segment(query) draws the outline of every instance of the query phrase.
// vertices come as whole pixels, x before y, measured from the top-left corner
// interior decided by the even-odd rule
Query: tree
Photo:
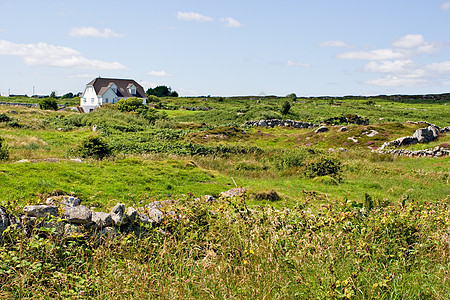
[[[176,91],[172,91],[170,87],[164,86],[158,86],[154,88],[149,88],[146,92],[147,96],[152,95],[159,97],[178,97],[178,93]]]
[[[50,95],[50,98],[56,98],[56,92],[54,91],[52,91]]]
[[[290,102],[286,100],[283,104],[282,108],[281,109],[281,113],[284,115],[288,114],[290,110],[291,106]]]
[[[57,110],[58,108],[58,106],[56,100],[53,98],[44,98],[39,101],[39,105],[40,109],[47,110]]]
[[[74,94],[70,92],[68,93],[67,93],[61,97],[64,98],[71,98],[69,99],[74,98]]]

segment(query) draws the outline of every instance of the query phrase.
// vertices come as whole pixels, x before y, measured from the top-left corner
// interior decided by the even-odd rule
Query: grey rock
[[[375,130],[371,130],[370,132],[366,133],[366,136],[371,137],[373,137],[379,134],[380,133]]]
[[[80,205],[81,201],[80,199],[72,196],[64,196],[63,201],[62,199],[61,204],[71,207],[75,207]]]
[[[30,206],[25,206],[23,209],[24,214],[25,214],[30,217],[35,217],[39,218],[46,217],[50,215],[56,217],[58,214],[58,207],[53,205],[28,205]]]
[[[137,211],[136,209],[132,207],[128,207],[125,213],[125,215],[128,220],[128,222],[130,222],[132,223],[136,221],[137,217]]]
[[[348,130],[348,128],[344,126],[342,127],[337,131],[340,132],[344,132]]]
[[[161,211],[155,208],[151,209],[149,209],[148,214],[148,215],[150,219],[153,223],[159,224],[163,221],[164,215]]]
[[[434,126],[428,126],[430,127],[418,129],[414,132],[413,137],[417,139],[419,143],[427,143],[432,141],[438,137],[439,133],[439,128],[438,128]]]
[[[113,222],[111,215],[107,213],[103,212],[92,212],[92,216],[91,220],[93,223],[92,227],[95,228],[101,228],[105,227],[112,226]]]
[[[92,212],[86,207],[82,205],[78,205],[80,206],[72,207],[65,207],[64,210],[63,218],[67,220],[69,223],[80,224],[86,224],[92,221]]]
[[[2,235],[3,231],[7,229],[11,224],[10,220],[11,216],[10,215],[5,208],[4,208],[0,206],[0,242],[2,239]]]
[[[64,229],[64,236],[68,237],[74,235],[83,233],[82,232],[82,228],[79,226],[72,224],[65,224]]]
[[[205,202],[215,202],[216,200],[213,196],[209,195],[206,195],[201,198],[203,198]]]
[[[243,194],[248,190],[244,188],[233,188],[227,191],[223,192],[222,191],[220,195],[223,197],[232,197],[239,196]]]
[[[152,222],[152,221],[147,215],[140,213],[138,213],[137,216],[137,221],[140,223],[147,224],[151,224]]]
[[[123,225],[127,223],[127,219],[125,216],[125,205],[123,204],[117,204],[117,205],[113,207],[110,213],[111,217],[112,217],[113,223],[115,226],[119,226]]]
[[[323,126],[319,127],[319,128],[315,130],[315,133],[320,133],[329,131],[328,127],[324,126]]]

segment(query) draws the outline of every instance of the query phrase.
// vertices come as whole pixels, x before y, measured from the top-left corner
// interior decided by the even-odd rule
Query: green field
[[[450,233],[450,157],[409,158],[373,152],[385,142],[413,134],[415,130],[427,126],[406,121],[426,121],[441,127],[449,126],[450,100],[446,95],[432,100],[418,97],[324,98],[240,97],[165,98],[140,111],[122,112],[112,105],[89,114],[79,114],[71,110],[51,111],[15,106],[0,105],[0,134],[4,156],[0,164],[0,204],[15,213],[20,213],[24,205],[43,203],[52,193],[78,196],[84,205],[108,212],[117,202],[140,208],[156,200],[177,199],[177,204],[169,208],[182,217],[177,221],[169,219],[142,238],[128,233],[99,244],[88,239],[68,240],[58,237],[43,238],[38,235],[25,236],[19,229],[6,232],[0,248],[0,297],[5,298],[59,298],[132,299],[151,298],[358,298],[365,299],[418,298],[450,299],[450,245],[448,237]],[[369,120],[369,125],[347,124],[330,124],[328,133],[316,133],[311,129],[252,127],[242,126],[246,121],[268,119],[294,120],[318,124],[331,118],[356,114]],[[100,138],[109,151],[102,160],[90,155],[84,145],[92,137]],[[444,133],[431,143],[405,147],[412,150],[440,147],[448,148],[450,136]],[[236,186],[248,189],[244,196],[228,199],[220,198],[220,193]],[[204,195],[212,195],[218,200],[211,204],[193,200]],[[292,106],[287,114],[282,114],[281,108],[287,100]],[[264,196],[273,191],[278,195],[277,200]],[[374,136],[366,136],[371,129],[379,133]],[[344,132],[338,131],[343,125],[349,129]],[[24,103],[30,99],[13,99]]]

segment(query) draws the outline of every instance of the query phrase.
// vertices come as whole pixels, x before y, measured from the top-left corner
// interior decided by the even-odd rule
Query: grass
[[[100,242],[88,236],[63,238],[39,231],[26,235],[20,230],[7,229],[0,245],[0,298],[61,298],[65,299],[178,298],[415,298],[449,299],[449,258],[448,229],[450,225],[449,204],[449,158],[412,158],[373,153],[372,149],[399,137],[411,135],[425,125],[405,123],[424,120],[442,127],[448,126],[449,98],[426,101],[418,97],[338,98],[298,98],[285,117],[279,112],[286,98],[268,97],[220,98],[204,97],[200,98],[162,98],[153,120],[136,113],[121,113],[112,107],[82,116],[71,111],[46,111],[33,108],[0,106],[0,112],[8,116],[10,121],[0,122],[0,134],[7,146],[10,158],[0,163],[0,204],[19,214],[25,204],[43,203],[50,194],[63,192],[81,198],[83,204],[101,211],[109,211],[117,202],[138,208],[156,200],[174,199],[179,202],[171,207],[179,221],[167,217],[160,227],[148,227],[142,236],[124,230],[118,238],[106,238]],[[370,125],[343,124],[329,127],[329,132],[317,134],[312,129],[272,128],[247,128],[240,126],[248,120],[279,118],[318,123],[323,120],[348,113],[361,115],[370,119]],[[98,134],[111,148],[114,154],[102,160],[88,158],[79,163],[77,149],[85,138],[91,135],[94,124]],[[219,198],[220,193],[238,185],[249,190],[244,196],[230,199]],[[422,149],[448,144],[448,134],[429,144],[416,144],[405,149]],[[210,204],[193,199],[204,195],[212,195],[219,200]],[[371,129],[380,133],[372,137],[366,136]],[[337,132],[342,125],[348,126],[348,131]],[[331,165],[318,163],[333,161]]]

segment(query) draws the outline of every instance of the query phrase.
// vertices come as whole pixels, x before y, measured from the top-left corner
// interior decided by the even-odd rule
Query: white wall
[[[80,105],[83,109],[86,112],[90,112],[91,108],[92,110],[99,106],[99,100],[97,96],[93,87],[94,86],[87,86],[81,98],[80,99]]]

